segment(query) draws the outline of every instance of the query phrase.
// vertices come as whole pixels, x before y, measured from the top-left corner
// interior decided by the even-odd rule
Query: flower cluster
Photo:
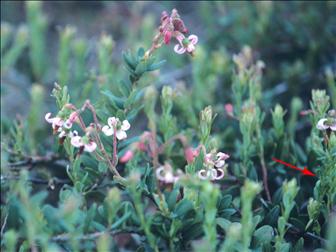
[[[71,133],[70,129],[72,128],[73,123],[77,120],[78,116],[77,112],[72,112],[69,116],[68,118],[63,119],[63,118],[59,116],[51,117],[51,113],[47,113],[45,116],[45,120],[52,125],[52,127],[54,131],[54,133],[58,133],[59,138],[63,138],[67,136],[67,135]]]
[[[72,127],[75,122],[78,122],[79,116],[78,112],[75,111],[70,114],[68,118],[62,118],[61,116],[51,117],[51,113],[47,113],[45,116],[46,121],[51,124],[54,131],[54,133],[58,133],[58,135],[61,140],[62,143],[66,137],[70,137],[70,143],[75,147],[80,149],[79,153],[81,153],[83,150],[87,152],[93,152],[97,148],[97,144],[91,139],[89,135],[89,130],[84,137],[79,136],[77,130],[71,131]]]
[[[331,110],[328,112],[328,116],[327,118],[323,118],[318,121],[317,126],[316,124],[317,129],[322,130],[327,130],[336,131],[336,110]]]
[[[166,11],[162,12],[161,18],[161,22],[159,28],[159,33],[155,35],[153,40],[152,47],[146,52],[145,57],[149,57],[155,49],[160,48],[164,44],[168,45],[171,41],[172,37],[176,39],[178,43],[174,47],[174,51],[179,54],[182,54],[186,52],[193,56],[194,50],[195,52],[196,47],[195,47],[198,42],[198,37],[192,34],[187,37],[188,30],[185,26],[183,21],[179,15],[176,9],[173,9],[170,16]]]
[[[120,122],[119,118],[113,117],[109,117],[107,123],[108,121],[108,125],[103,126],[102,131],[106,136],[111,136],[115,134],[118,140],[122,140],[126,138],[127,138],[126,130],[130,129],[130,125],[128,121],[126,120],[122,120],[124,121]]]
[[[83,137],[79,136],[78,135],[77,131],[74,131],[71,138],[71,144],[75,147],[80,149],[80,153],[83,150],[87,152],[92,152],[96,150],[97,146],[97,145],[91,138],[90,140],[89,134],[87,134],[84,136]]]
[[[99,123],[92,124],[88,127],[85,126],[80,116],[79,112],[75,111],[68,116],[64,116],[63,114],[69,114],[61,110],[58,116],[52,117],[50,112],[45,115],[46,121],[51,124],[53,129],[54,133],[58,133],[58,135],[62,143],[66,137],[69,137],[71,145],[75,147],[80,149],[79,153],[83,152],[81,151],[91,152],[95,151],[97,147],[97,143],[91,138],[91,133],[95,130],[99,129]],[[130,127],[130,123],[126,120],[120,122],[119,118],[113,117],[108,117],[108,125],[103,126],[101,130],[105,135],[110,136],[115,134],[117,139],[120,140],[127,138],[126,132]],[[79,136],[77,131],[71,131],[74,123],[79,123],[82,129],[85,133],[85,136]],[[72,107],[72,105],[69,106]]]
[[[198,174],[199,178],[202,179],[219,180],[223,178],[225,174],[224,170],[225,166],[225,160],[229,158],[228,154],[221,152],[217,152],[219,153],[209,153],[205,155],[204,161],[204,165],[206,168],[199,171]]]
[[[181,177],[184,173],[180,170],[176,170],[178,171],[174,174],[172,167],[168,164],[167,163],[163,166],[161,166],[156,169],[156,175],[157,179],[165,183],[169,184],[177,182]]]
[[[180,17],[176,9],[173,9],[170,16],[166,11],[163,12],[161,18],[161,24],[159,30],[163,37],[165,44],[169,44],[173,36],[179,43],[174,46],[174,51],[179,54],[188,53],[193,54],[196,45],[198,41],[198,37],[195,35],[191,35],[187,37],[184,35],[189,31],[185,26],[183,21]]]

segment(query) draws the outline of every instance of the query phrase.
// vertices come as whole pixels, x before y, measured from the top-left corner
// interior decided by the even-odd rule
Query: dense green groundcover
[[[335,1],[315,2],[128,2],[18,2],[2,1],[1,9],[1,251],[269,251],[336,251],[336,5]],[[304,175],[303,168],[314,174]],[[79,26],[70,25],[71,20]]]

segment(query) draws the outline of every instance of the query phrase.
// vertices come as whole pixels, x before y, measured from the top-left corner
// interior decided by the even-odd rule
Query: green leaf
[[[216,218],[216,222],[218,226],[219,226],[226,232],[231,224],[232,222],[227,219],[223,218],[219,217],[221,218]]]
[[[126,85],[124,81],[122,82],[118,85],[118,89],[120,92],[124,97],[128,97],[131,91],[130,88]]]
[[[135,70],[135,74],[139,76],[140,76],[144,73],[145,73],[147,69],[147,65],[146,62],[141,62],[136,66]]]
[[[124,105],[125,99],[120,97],[115,96],[111,91],[108,90],[105,90],[101,91],[102,94],[106,96],[109,100],[116,104],[120,109],[122,109]]]
[[[253,231],[255,229],[258,224],[259,224],[261,220],[261,216],[259,215],[255,215],[257,216],[254,216],[252,220],[253,222]]]
[[[102,162],[99,162],[98,168],[99,172],[104,173],[106,173],[108,169],[108,165],[107,167],[106,163]]]
[[[268,225],[266,225],[257,229],[254,233],[254,238],[257,245],[257,246],[261,246],[261,245],[266,243],[266,244],[271,242],[274,235],[274,231],[272,227]]]
[[[124,52],[123,54],[123,58],[125,62],[130,69],[131,70],[135,70],[135,69],[137,62],[135,62],[135,60],[131,53],[129,52]]]
[[[264,224],[266,224],[266,223],[272,226],[275,226],[279,216],[280,212],[280,208],[277,204],[277,206],[273,207],[265,217],[263,221]]]
[[[116,222],[114,222],[111,228],[114,229],[118,227],[119,226],[130,217],[132,213],[129,211],[127,212],[125,212],[125,213],[122,217],[118,218]]]
[[[133,109],[132,111],[128,113],[127,118],[129,121],[135,120],[134,119],[139,112],[139,111],[143,109],[144,105],[141,105],[139,106],[138,107]]]
[[[165,60],[163,60],[157,63],[153,64],[152,64],[148,66],[147,67],[147,71],[153,71],[158,69],[162,67],[161,66],[167,61]]]
[[[184,199],[182,200],[177,204],[174,212],[178,217],[182,217],[187,214],[187,213],[193,209],[193,205],[191,201],[187,199]]]
[[[288,252],[290,248],[290,243],[282,243],[280,246],[280,252]]]
[[[220,212],[220,216],[223,217],[228,218],[230,217],[237,212],[237,210],[233,208],[230,208],[226,209]]]
[[[291,252],[299,252],[303,251],[304,239],[302,237],[296,242],[295,246],[291,249]]]
[[[83,166],[85,166],[93,168],[97,167],[97,165],[98,165],[96,160],[95,160],[91,157],[90,156],[85,154],[86,155],[82,154],[84,155],[81,155],[81,159]]]
[[[89,231],[90,231],[90,227],[91,223],[93,220],[96,214],[97,208],[97,204],[95,203],[94,202],[87,213],[86,217],[84,221],[84,223],[83,232],[85,233]]]
[[[219,208],[221,209],[225,209],[229,207],[232,201],[232,196],[230,195],[224,195],[226,196],[222,197],[219,203]]]
[[[142,48],[139,48],[137,53],[138,57],[138,60],[142,59],[144,56],[145,52],[144,48],[140,47]]]
[[[168,207],[171,211],[172,210],[175,208],[176,203],[178,194],[179,194],[179,188],[175,188],[172,192],[170,192],[167,198],[167,201]]]

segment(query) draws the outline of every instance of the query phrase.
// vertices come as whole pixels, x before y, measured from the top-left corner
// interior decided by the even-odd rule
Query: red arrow
[[[271,158],[275,161],[285,165],[293,169],[298,170],[304,175],[311,176],[317,176],[306,168],[308,167],[304,167],[304,169],[302,169],[291,164],[285,162],[281,160],[275,158]]]

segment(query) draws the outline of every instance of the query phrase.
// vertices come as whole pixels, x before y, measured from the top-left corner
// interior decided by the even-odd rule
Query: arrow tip
[[[308,167],[304,167],[303,171],[302,169],[302,174],[308,176],[317,176],[306,168]]]

